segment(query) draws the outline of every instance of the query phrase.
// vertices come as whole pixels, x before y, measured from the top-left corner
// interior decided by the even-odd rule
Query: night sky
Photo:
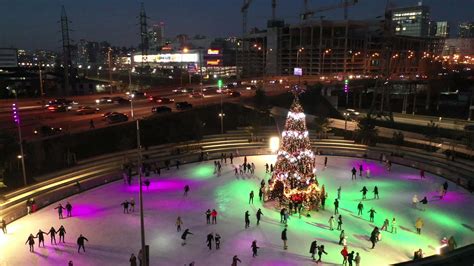
[[[70,36],[74,40],[84,39],[98,41],[106,40],[115,45],[125,46],[136,45],[139,39],[138,32],[139,27],[137,18],[141,1],[122,0],[0,0],[0,47],[13,47],[25,49],[32,49],[41,48],[59,51],[61,38],[59,21],[62,4],[66,7],[73,31]],[[150,0],[144,1],[150,25],[162,21],[166,24],[165,33],[166,37],[171,37],[181,33],[192,35],[199,34],[215,37],[236,36],[241,33],[241,15],[240,10],[243,0]],[[474,20],[474,0],[424,0],[424,4],[431,6],[431,20],[449,20],[452,24],[452,33],[457,33],[457,24],[461,21]],[[349,9],[349,17],[353,19],[373,18],[382,14],[385,6],[385,0],[360,0],[358,5]],[[271,0],[254,0],[249,10],[249,17],[248,28],[255,27],[264,28],[267,19],[271,17]],[[298,15],[303,7],[303,0],[277,0],[277,16],[289,22],[298,22]],[[312,8],[338,3],[342,0],[310,0]],[[342,8],[335,11],[323,13],[327,19],[342,19]],[[398,6],[416,5],[419,1],[409,0],[392,0]]]

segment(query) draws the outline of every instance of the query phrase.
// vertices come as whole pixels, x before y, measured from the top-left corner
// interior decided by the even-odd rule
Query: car
[[[113,104],[114,102],[112,98],[110,97],[102,97],[100,98],[95,100],[96,103],[99,104]]]
[[[241,93],[237,91],[230,91],[229,94],[231,97],[240,97],[241,95]]]
[[[103,114],[102,113],[102,117],[104,118],[104,120],[109,116],[117,114],[121,114],[118,112],[113,112],[115,111],[111,112],[107,112]]]
[[[179,110],[184,110],[191,109],[193,107],[192,104],[191,104],[187,102],[177,102],[176,104],[176,108]]]
[[[249,85],[245,87],[247,91],[248,90],[255,90],[258,88],[254,85]]]
[[[178,87],[178,88],[172,90],[173,93],[177,94],[181,94],[183,89],[182,87]]]
[[[128,92],[126,93],[128,98],[139,99],[146,99],[147,97],[147,96],[146,92],[134,91],[130,92],[132,93]]]
[[[159,96],[148,96],[148,101],[152,102],[156,101],[157,98],[159,98]]]
[[[126,99],[122,97],[113,97],[112,99],[113,103],[124,105],[122,104],[130,104],[130,100],[128,99]]]
[[[33,133],[36,135],[46,136],[50,136],[54,135],[59,134],[62,132],[62,128],[60,127],[53,127],[45,125],[43,125],[35,129]]]
[[[195,92],[191,94],[188,96],[191,98],[204,98],[204,94],[199,92]]]
[[[346,109],[344,113],[349,118],[352,120],[357,120],[359,117],[360,113],[357,111],[353,109]]]
[[[173,99],[163,97],[159,97],[155,99],[155,102],[159,104],[167,104],[174,103],[175,100]]]
[[[101,109],[88,106],[81,106],[76,110],[76,114],[80,115],[91,114],[97,113]]]
[[[61,104],[53,103],[55,104],[48,104],[47,109],[48,111],[53,112],[66,112],[72,109],[72,106]]]
[[[68,106],[73,105],[78,103],[75,101],[63,98],[56,98],[58,99],[54,99],[48,102],[45,107],[47,107],[51,105],[64,105]]]
[[[126,114],[120,113],[115,113],[106,117],[106,121],[110,124],[124,122],[128,121],[128,116]]]
[[[151,113],[171,113],[172,111],[172,109],[166,106],[159,106],[157,107],[153,107],[151,111],[153,112]]]

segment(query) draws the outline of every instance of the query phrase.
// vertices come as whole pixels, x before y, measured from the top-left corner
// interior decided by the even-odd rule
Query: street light
[[[21,160],[22,167],[22,171],[24,184],[26,187],[27,183],[26,172],[24,158],[23,144],[21,128],[20,123],[20,118],[19,111],[15,102],[14,104],[13,102],[12,107],[13,119],[15,123],[17,126],[19,138],[20,154],[17,158]],[[17,94],[15,90],[15,96],[17,100]]]
[[[323,53],[322,65],[321,70],[321,74],[323,74],[324,70],[325,60],[325,56],[330,53],[331,53],[332,49],[326,49]]]
[[[347,130],[347,120],[350,114],[346,112],[344,112],[343,115],[345,119],[345,128],[344,126],[346,132]]]
[[[225,133],[224,132],[223,127],[223,120],[225,116],[225,112],[224,114],[221,109],[221,113],[218,114],[219,118],[220,116],[221,126],[221,134]]]

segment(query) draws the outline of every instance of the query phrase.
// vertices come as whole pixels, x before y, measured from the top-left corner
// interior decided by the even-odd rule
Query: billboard
[[[303,73],[302,68],[296,68],[295,66],[294,71],[294,76],[302,76]]]
[[[184,63],[188,62],[193,63],[197,63],[199,60],[199,54],[197,53],[165,53],[163,54],[159,54],[147,55],[146,58],[145,62],[152,63]],[[134,62],[139,63],[143,62],[142,61],[142,56],[138,54],[139,55],[134,55]]]

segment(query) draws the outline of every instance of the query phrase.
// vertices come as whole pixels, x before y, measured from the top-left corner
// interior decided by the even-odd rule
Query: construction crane
[[[303,20],[306,20],[312,17],[315,13],[319,13],[327,11],[334,10],[332,9],[344,8],[344,19],[347,20],[348,18],[348,7],[352,6],[358,3],[360,1],[356,0],[342,0],[342,2],[338,4],[327,6],[312,10],[309,9],[309,0],[304,0],[304,9],[303,13],[300,14],[300,18]]]
[[[243,0],[243,4],[241,8],[242,18],[242,35],[245,36],[247,32],[247,17],[248,9],[252,1],[253,0]]]

